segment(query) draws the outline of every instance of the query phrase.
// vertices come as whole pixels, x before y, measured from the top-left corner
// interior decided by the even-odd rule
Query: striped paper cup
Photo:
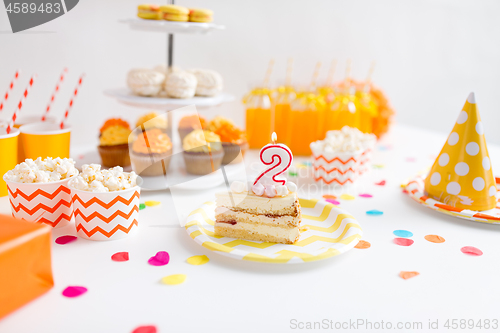
[[[3,178],[6,183],[11,206],[12,214],[15,218],[23,219],[29,221],[48,224],[53,227],[61,227],[67,225],[72,220],[73,214],[73,208],[71,202],[71,192],[68,186],[68,182],[77,176],[74,176],[60,181],[43,183],[21,183],[8,180],[4,174]]]
[[[337,184],[342,185],[351,184],[361,175],[361,163],[363,154],[362,150],[351,152],[335,152],[317,151],[313,150],[313,159],[314,177],[315,181],[330,185]]]
[[[74,210],[76,228],[78,236],[90,240],[99,241],[114,240],[124,238],[135,233],[138,228],[139,202],[140,200],[140,187],[136,186],[126,190],[98,193],[76,189],[69,183]]]

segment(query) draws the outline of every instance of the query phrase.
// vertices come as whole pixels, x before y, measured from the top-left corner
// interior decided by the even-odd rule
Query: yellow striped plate
[[[324,259],[341,254],[353,248],[358,242],[362,235],[362,230],[357,221],[350,214],[334,205],[324,201],[300,199],[302,218],[300,239],[295,244],[286,244],[266,243],[215,236],[214,232],[215,208],[215,203],[207,202],[189,214],[185,227],[189,235],[198,243],[204,247],[215,252],[236,259],[272,263],[300,263]]]

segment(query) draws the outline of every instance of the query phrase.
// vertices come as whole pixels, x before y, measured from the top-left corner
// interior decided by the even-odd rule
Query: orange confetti
[[[337,197],[333,195],[326,194],[322,196],[324,197],[322,198],[326,199],[330,199],[334,200],[338,198]]]
[[[445,242],[445,239],[443,237],[436,235],[426,235],[425,238],[427,241],[435,243],[441,243]]]
[[[355,248],[360,249],[366,249],[371,247],[371,244],[369,242],[362,240],[360,240],[355,247]]]
[[[401,271],[399,275],[402,278],[406,280],[407,279],[409,279],[419,275],[421,273],[414,271]]]

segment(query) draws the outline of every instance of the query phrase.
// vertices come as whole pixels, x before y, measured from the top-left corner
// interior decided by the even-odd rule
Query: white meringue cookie
[[[186,72],[174,72],[169,75],[165,82],[165,90],[166,94],[170,97],[177,98],[190,98],[194,97],[196,89],[197,83],[196,76],[190,73]]]
[[[127,75],[127,86],[131,89],[133,93],[142,96],[156,96],[161,90],[166,77],[164,76],[166,75],[155,70],[142,68],[143,69],[132,69]]]
[[[265,193],[267,197],[271,198],[275,197],[277,193],[276,191],[276,187],[273,185],[267,185],[265,188]]]
[[[257,183],[252,186],[252,191],[255,195],[260,196],[262,196],[263,195],[265,191],[265,187],[260,183]]]
[[[288,195],[289,192],[287,186],[283,185],[279,185],[277,186],[276,187],[276,192],[277,196],[284,196]]]
[[[295,183],[288,181],[287,180],[286,185],[287,187],[290,192],[296,192],[297,190],[297,185]]]
[[[187,72],[189,72],[196,76],[197,81],[196,92],[196,96],[207,96],[209,97],[214,96],[221,92],[223,88],[223,80],[221,75],[215,71],[211,70],[197,69],[192,69]]]
[[[233,181],[230,187],[231,191],[234,193],[242,193],[246,191],[247,191],[247,187],[245,183],[240,181]]]

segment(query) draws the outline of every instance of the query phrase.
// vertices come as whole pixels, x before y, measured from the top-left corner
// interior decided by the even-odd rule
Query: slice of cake
[[[269,185],[265,187],[261,183],[254,184],[249,192],[244,182],[235,181],[231,185],[231,192],[216,193],[215,230],[215,234],[219,236],[267,242],[291,244],[298,240],[300,233],[301,212],[295,184],[288,182],[284,185],[273,186]]]

